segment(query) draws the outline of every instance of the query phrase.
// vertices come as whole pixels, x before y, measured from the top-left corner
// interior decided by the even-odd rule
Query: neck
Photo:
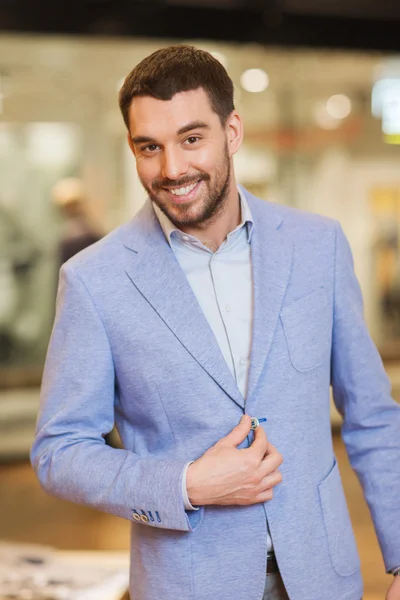
[[[205,245],[215,252],[225,240],[228,234],[240,224],[241,216],[241,211],[240,200],[235,181],[231,181],[229,192],[222,209],[220,213],[209,221],[195,226],[181,228],[184,232],[196,237]]]

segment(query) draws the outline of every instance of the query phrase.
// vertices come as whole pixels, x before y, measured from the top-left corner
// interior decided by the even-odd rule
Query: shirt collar
[[[241,223],[231,232],[228,235],[246,226],[247,234],[247,241],[250,245],[254,225],[253,218],[245,195],[241,189],[237,186],[241,208]],[[176,227],[158,206],[153,201],[152,205],[164,234],[170,246],[171,246],[171,233],[178,232],[182,233],[180,229]]]

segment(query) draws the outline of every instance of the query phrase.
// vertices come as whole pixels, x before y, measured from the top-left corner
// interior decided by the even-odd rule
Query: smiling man
[[[242,125],[240,117],[234,110],[232,94],[228,92],[220,101],[216,113],[211,105],[208,92],[202,87],[174,93],[174,89],[167,93],[173,95],[168,102],[149,96],[143,96],[141,91],[134,92],[129,86],[131,74],[121,92],[120,101],[123,112],[128,111],[126,120],[129,130],[128,141],[136,159],[139,177],[151,200],[169,219],[175,226],[201,238],[205,235],[215,251],[219,248],[227,234],[239,224],[241,215],[231,157],[238,149],[242,140]],[[192,75],[193,84],[197,86],[197,76]],[[135,99],[130,103],[131,93]]]
[[[32,449],[32,462],[44,489],[55,495],[92,506],[132,521],[130,596],[134,600],[360,600],[363,594],[359,560],[332,443],[330,420],[330,387],[344,420],[343,435],[352,465],[360,478],[376,529],[387,571],[396,575],[400,566],[400,407],[390,398],[390,384],[363,320],[362,300],[347,242],[338,222],[259,200],[237,185],[232,161],[243,137],[242,121],[233,104],[233,84],[223,66],[208,53],[189,46],[172,46],[148,56],[128,74],[120,93],[120,106],[141,181],[149,196],[148,202],[136,217],[66,263],[61,270],[56,319],[46,361],[36,439]],[[125,449],[108,448],[103,440],[116,422]],[[386,600],[400,600],[400,577],[393,577]]]
[[[237,114],[231,113],[228,124],[230,139],[226,139],[225,131],[217,114],[213,112],[205,89],[200,89],[177,93],[168,103],[147,97],[136,97],[128,112],[132,115],[132,135],[127,139],[136,158],[139,177],[153,203],[179,228],[190,229],[191,234],[208,231],[211,240],[215,231],[216,251],[228,232],[240,223],[240,210],[231,159],[232,154],[238,149],[242,136],[241,120]],[[154,132],[154,137],[139,134],[143,131]],[[180,128],[181,122],[187,122]]]

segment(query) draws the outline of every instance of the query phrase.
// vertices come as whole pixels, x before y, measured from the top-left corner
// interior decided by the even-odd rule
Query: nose
[[[162,177],[172,180],[176,180],[185,175],[186,175],[189,167],[188,162],[185,156],[185,153],[183,149],[175,146],[176,147],[165,148],[164,151],[162,161]]]

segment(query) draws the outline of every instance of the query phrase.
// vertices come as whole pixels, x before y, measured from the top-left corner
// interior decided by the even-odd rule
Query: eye
[[[193,145],[194,144],[201,139],[200,138],[199,136],[191,136],[185,140],[189,145]]]
[[[152,144],[145,146],[140,149],[144,152],[150,153],[154,153],[159,147],[159,146],[155,144]]]

